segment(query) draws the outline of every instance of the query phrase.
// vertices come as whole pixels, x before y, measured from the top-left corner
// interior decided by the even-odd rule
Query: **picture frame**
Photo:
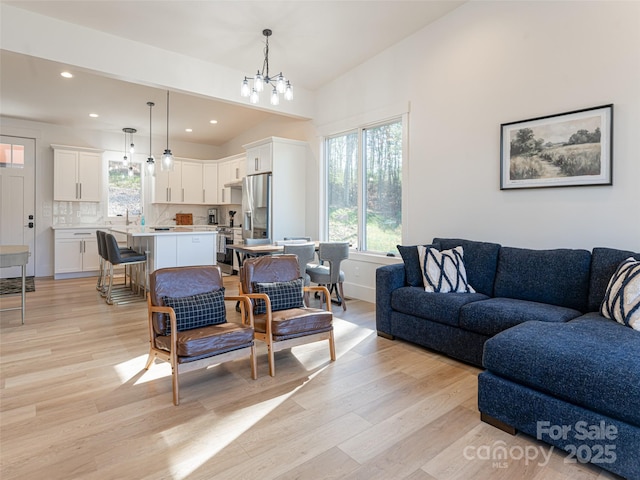
[[[579,186],[612,185],[613,149],[613,104],[600,106],[525,120],[501,124],[500,190],[531,188]]]

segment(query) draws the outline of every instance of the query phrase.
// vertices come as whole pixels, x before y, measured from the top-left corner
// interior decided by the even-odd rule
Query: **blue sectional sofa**
[[[640,479],[640,332],[599,315],[599,309],[609,281],[619,264],[631,255],[640,261],[640,253],[598,247],[591,251],[566,249],[538,250],[504,247],[499,244],[447,238],[435,238],[430,245],[444,251],[462,245],[467,278],[476,293],[429,293],[424,291],[416,247],[400,247],[404,263],[379,267],[376,273],[376,322],[379,335],[406,340],[486,369],[479,376],[478,405],[483,420],[512,433],[519,430],[567,451],[569,459],[591,462],[628,479]]]

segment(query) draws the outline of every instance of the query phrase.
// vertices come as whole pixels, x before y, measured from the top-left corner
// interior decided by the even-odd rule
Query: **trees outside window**
[[[396,120],[391,122],[358,129],[342,134],[330,137],[325,140],[325,150],[327,170],[327,189],[328,237],[330,241],[348,241],[360,250],[383,253],[396,251],[396,245],[401,243],[402,215],[402,121]]]
[[[132,215],[140,215],[142,212],[142,187],[141,164],[137,162],[132,162],[127,165],[121,161],[109,160],[108,165],[108,217],[125,216],[127,211]]]

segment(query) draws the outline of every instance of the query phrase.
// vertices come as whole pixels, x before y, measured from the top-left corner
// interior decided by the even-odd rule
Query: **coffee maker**
[[[218,223],[217,219],[218,217],[218,212],[217,208],[212,208],[208,210],[208,224],[211,225],[217,225]]]

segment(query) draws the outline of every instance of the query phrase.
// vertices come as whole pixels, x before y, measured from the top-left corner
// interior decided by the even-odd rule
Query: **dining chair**
[[[317,284],[327,286],[330,293],[336,292],[336,301],[346,312],[346,303],[343,289],[344,273],[340,268],[341,262],[349,257],[349,242],[320,242],[318,250],[318,257],[321,263],[320,265],[311,265],[306,268],[306,272],[310,277],[310,281]]]
[[[249,357],[251,365],[251,377],[256,380],[257,374],[252,316],[243,315],[243,324],[227,322],[225,301],[239,301],[243,311],[251,308],[251,303],[246,297],[225,295],[221,271],[219,266],[190,266],[158,269],[150,274],[150,289],[147,296],[150,348],[145,370],[149,369],[156,359],[171,363],[172,374],[173,400],[174,405],[179,405],[179,375],[188,371],[228,361]]]
[[[310,286],[310,277],[308,273],[306,273],[307,264],[313,261],[315,257],[315,243],[305,243],[303,244],[285,244],[283,248],[283,253],[296,255],[298,262],[300,275],[304,281],[304,286]],[[309,296],[308,292],[305,292],[305,304],[309,306]]]
[[[244,295],[252,300],[253,308],[245,309],[244,315],[254,320],[255,339],[265,342],[267,346],[270,376],[275,376],[275,352],[303,344],[326,340],[329,344],[331,362],[336,360],[333,327],[333,318],[327,288],[322,286],[304,287],[299,271],[298,260],[295,255],[282,254],[256,257],[247,259],[240,272],[240,295]],[[304,307],[303,296],[305,291],[312,292],[319,292],[325,297],[326,309]]]

